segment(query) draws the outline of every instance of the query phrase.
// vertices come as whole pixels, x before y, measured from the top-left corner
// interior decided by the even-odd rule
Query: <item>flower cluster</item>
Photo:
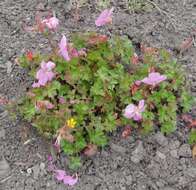
[[[42,87],[40,86],[45,86],[47,83],[48,82],[52,80],[54,78],[55,74],[52,70],[54,69],[56,65],[54,65],[56,64],[50,61],[46,63],[47,62],[42,61],[41,63],[41,67],[40,68],[37,72],[36,74],[36,78],[38,81],[39,82],[34,82],[32,86],[33,88]]]

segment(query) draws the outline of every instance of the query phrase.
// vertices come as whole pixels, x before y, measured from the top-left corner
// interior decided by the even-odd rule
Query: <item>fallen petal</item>
[[[77,174],[76,177],[71,176],[67,175],[65,176],[64,177],[63,181],[65,185],[69,185],[72,186],[76,184],[78,180]]]

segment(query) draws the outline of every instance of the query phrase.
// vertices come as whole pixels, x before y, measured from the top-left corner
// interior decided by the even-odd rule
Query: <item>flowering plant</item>
[[[159,127],[162,132],[167,134],[173,132],[176,128],[176,118],[177,112],[185,112],[189,110],[191,105],[192,99],[188,92],[186,82],[186,78],[176,60],[173,60],[169,52],[163,49],[157,49],[156,52],[149,48],[142,47],[140,56],[137,55],[130,40],[125,37],[114,36],[110,38],[104,35],[93,33],[79,34],[72,35],[72,43],[68,43],[67,38],[63,36],[55,50],[50,55],[31,54],[31,59],[26,55],[20,56],[19,61],[20,65],[28,69],[30,74],[36,79],[30,90],[29,88],[27,95],[19,105],[18,103],[18,109],[25,119],[32,123],[41,133],[51,138],[55,138],[55,145],[59,151],[63,150],[70,158],[70,166],[74,169],[81,164],[78,156],[82,153],[92,156],[96,152],[97,148],[105,146],[109,139],[108,134],[117,129],[118,126],[129,126],[140,129],[144,134],[153,131],[154,127]],[[103,12],[96,22],[98,26],[112,21],[110,19],[113,9]],[[58,22],[48,20],[44,22],[49,28],[53,25],[55,29]]]

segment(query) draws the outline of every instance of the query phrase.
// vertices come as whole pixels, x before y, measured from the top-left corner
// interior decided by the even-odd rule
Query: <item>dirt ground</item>
[[[14,122],[9,119],[8,114],[4,107],[0,105],[0,190],[59,190],[63,189],[84,190],[196,190],[196,160],[192,159],[190,146],[187,142],[187,130],[183,123],[179,120],[178,125],[178,130],[173,134],[166,137],[159,133],[144,138],[137,134],[133,134],[127,139],[121,139],[118,133],[114,134],[109,145],[103,149],[94,157],[85,160],[84,164],[79,172],[79,181],[77,185],[71,188],[57,183],[51,173],[47,172],[47,157],[50,151],[49,143],[44,141],[29,124],[25,123],[19,119]],[[68,37],[71,31],[84,31],[97,30],[94,23],[95,18],[100,13],[93,0],[79,10],[79,14],[80,18],[78,22],[74,19],[74,11],[70,9],[69,1],[61,0],[0,0],[0,95],[6,97],[10,100],[15,100],[24,95],[26,88],[29,87],[32,81],[28,78],[26,72],[13,63],[16,57],[27,50],[38,50],[47,48],[47,41],[43,39],[40,35],[28,33],[23,30],[24,23],[28,24],[32,24],[34,19],[35,13],[38,9],[43,13],[47,10],[53,9],[62,23],[56,39],[60,39],[60,34],[65,33]],[[136,44],[142,41],[152,46],[170,49],[175,55],[175,50],[183,40],[190,36],[193,30],[196,29],[196,0],[159,0],[153,1],[159,7],[155,7],[149,11],[133,12],[128,11],[122,0],[113,0],[111,6],[115,6],[113,26],[109,29],[100,29],[100,32],[127,35]],[[191,84],[192,95],[196,96],[196,47],[192,47],[179,57],[179,64],[182,64],[187,71]],[[56,162],[63,167],[65,163],[63,156]],[[196,116],[196,110],[194,107],[192,111],[193,116]]]

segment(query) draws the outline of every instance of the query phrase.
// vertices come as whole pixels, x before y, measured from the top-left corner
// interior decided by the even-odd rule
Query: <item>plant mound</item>
[[[116,36],[109,38],[107,36],[94,33],[87,34],[75,34],[72,38],[72,44],[69,44],[69,54],[71,55],[67,61],[60,55],[58,49],[49,55],[42,55],[38,54],[30,55],[24,55],[19,59],[20,65],[28,69],[31,76],[35,77],[35,81],[44,73],[44,77],[42,81],[35,82],[32,88],[28,90],[27,95],[18,105],[18,109],[25,119],[30,122],[43,134],[52,138],[56,138],[55,145],[62,150],[74,160],[77,166],[78,156],[83,152],[90,155],[97,151],[97,147],[102,147],[106,145],[108,141],[108,134],[118,128],[116,127],[129,126],[132,128],[137,128],[144,134],[159,128],[162,132],[168,134],[176,130],[177,113],[189,111],[192,99],[189,94],[184,73],[176,61],[172,57],[169,52],[163,49],[157,49],[142,46],[140,56],[137,56],[131,42],[128,38]]]

